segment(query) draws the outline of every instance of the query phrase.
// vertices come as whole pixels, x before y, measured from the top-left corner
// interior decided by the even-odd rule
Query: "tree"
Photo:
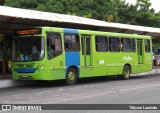
[[[150,0],[137,0],[137,3],[135,5],[123,4],[122,5],[119,9],[118,12],[118,17],[120,18],[118,22],[123,23],[129,24],[140,25],[145,26],[156,27],[160,27],[160,21],[159,23],[160,17],[160,16],[157,15],[159,14],[156,14],[154,9],[150,8],[151,4]]]
[[[140,10],[146,12],[151,10],[149,9],[151,5],[151,4],[150,0],[137,0],[136,5],[138,8]]]
[[[0,5],[4,5],[5,1],[6,0],[0,0]]]
[[[32,9],[36,8],[38,4],[38,0],[6,0],[4,5],[9,6],[20,8],[31,9]]]
[[[109,16],[113,16],[113,19],[116,19],[117,13],[117,9],[113,7],[115,7],[115,1],[122,1],[120,0],[82,0],[84,1],[78,0],[50,0],[46,1],[42,0],[6,0],[5,5],[8,6],[22,8],[28,9],[32,9],[44,11],[57,13],[68,14],[80,16],[89,18],[93,18],[95,19],[107,21]]]

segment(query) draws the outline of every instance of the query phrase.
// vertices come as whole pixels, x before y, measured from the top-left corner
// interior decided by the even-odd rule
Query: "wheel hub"
[[[75,79],[75,76],[73,72],[70,72],[68,75],[68,79],[72,81]]]

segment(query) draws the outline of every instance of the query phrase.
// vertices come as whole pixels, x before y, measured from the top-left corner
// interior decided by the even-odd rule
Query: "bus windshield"
[[[35,61],[42,60],[44,56],[44,38],[39,36],[32,36],[28,37],[19,37],[13,38],[12,51],[12,60],[15,61],[22,62]]]

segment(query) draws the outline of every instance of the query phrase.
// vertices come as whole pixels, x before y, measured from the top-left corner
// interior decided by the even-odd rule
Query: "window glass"
[[[150,52],[151,51],[150,46],[150,40],[145,40],[145,50],[146,52]]]
[[[90,38],[86,38],[86,55],[90,55]]]
[[[52,58],[61,54],[62,52],[62,46],[61,37],[60,33],[56,33],[50,32],[51,33],[47,33],[47,47],[48,55],[48,59],[52,59]]]
[[[64,38],[65,36],[64,44],[65,42],[65,50],[68,51],[79,51],[80,49],[79,36],[77,35],[65,34]]]
[[[96,36],[95,40],[96,42],[96,51],[100,52],[104,52],[108,51],[108,44],[107,37],[103,36]]]
[[[12,60],[15,61],[21,62],[34,61],[42,60],[44,57],[44,39],[43,37],[35,36],[30,36],[28,37],[17,37],[13,38],[12,51]]]
[[[81,38],[82,50],[82,54],[83,56],[85,52],[86,55],[90,55],[91,51],[90,49],[91,49],[90,45],[91,47],[91,40],[90,36],[82,36]]]
[[[136,43],[135,39],[131,39],[131,48],[132,52],[136,52]]]
[[[121,48],[123,52],[130,52],[131,50],[131,46],[130,39],[128,38],[122,38],[121,41]]]
[[[120,51],[120,47],[119,38],[117,37],[110,37],[109,40],[109,47],[111,48],[109,48],[111,52],[115,52]]]

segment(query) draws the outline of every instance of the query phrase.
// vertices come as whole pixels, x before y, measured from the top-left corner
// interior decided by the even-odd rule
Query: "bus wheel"
[[[75,69],[71,68],[69,68],[66,75],[66,84],[70,85],[74,85],[76,83],[77,79],[77,73]]]
[[[123,80],[126,80],[130,78],[130,76],[131,70],[129,65],[125,65],[123,69],[123,73],[121,77],[122,77]]]

